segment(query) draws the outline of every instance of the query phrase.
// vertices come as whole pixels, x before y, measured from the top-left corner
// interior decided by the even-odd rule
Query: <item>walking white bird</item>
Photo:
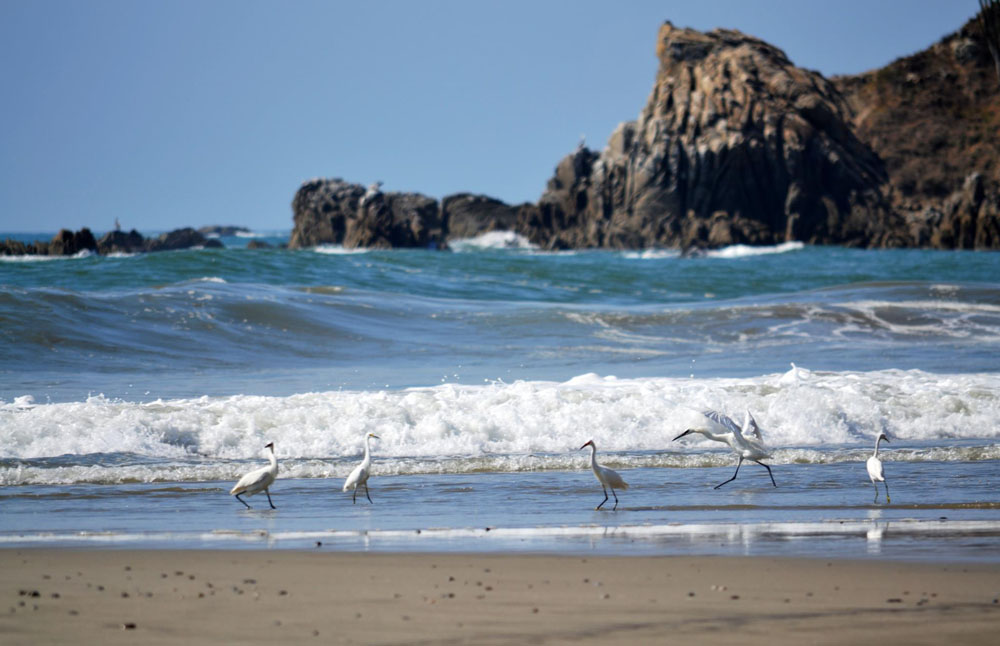
[[[880,433],[876,440],[875,449],[873,455],[869,457],[866,463],[868,474],[872,483],[875,488],[875,495],[874,502],[877,502],[879,491],[876,483],[880,481],[884,483],[886,491],[886,502],[891,504],[887,483],[885,479],[882,461],[878,458],[879,445],[880,441],[884,440],[889,443],[889,439],[885,433]]]
[[[370,438],[381,439],[373,433],[368,433],[365,438],[365,453],[362,461],[351,473],[347,478],[343,486],[343,493],[353,488],[354,492],[352,499],[352,503],[356,503],[356,496],[358,487],[362,485],[365,487],[365,492],[369,502],[373,504],[369,494],[367,482],[370,475],[371,458],[370,451]]]
[[[611,469],[598,464],[596,460],[596,446],[592,439],[579,448],[581,449],[591,446],[591,467],[595,475],[602,486],[602,490],[604,490],[605,498],[594,510],[599,510],[608,500],[608,495],[606,487],[610,487],[615,500],[615,504],[612,510],[616,510],[618,502],[617,496],[615,492],[616,487],[623,490],[627,490],[629,486],[621,477],[618,473]]]
[[[269,466],[260,468],[245,474],[229,492],[233,495],[249,509],[251,509],[250,505],[240,497],[242,493],[249,497],[263,490],[266,494],[271,508],[276,509],[269,495],[269,487],[275,481],[278,470],[277,460],[274,454],[274,445],[272,441],[263,447],[270,450],[268,457],[270,462]]]
[[[728,444],[738,456],[738,463],[734,475],[729,479],[713,487],[717,489],[736,478],[742,463],[744,459],[751,460],[766,468],[774,487],[777,487],[770,467],[760,460],[771,457],[763,442],[761,431],[748,408],[742,429],[729,417],[716,411],[708,410],[701,414],[725,428],[726,432],[718,433],[707,427],[690,428],[673,439],[675,441],[691,433],[698,433],[711,440]]]

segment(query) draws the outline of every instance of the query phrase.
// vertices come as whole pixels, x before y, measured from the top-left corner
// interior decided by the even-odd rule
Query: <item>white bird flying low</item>
[[[229,493],[234,496],[250,510],[250,505],[240,497],[243,493],[249,497],[261,491],[266,492],[271,509],[276,509],[269,495],[269,487],[275,481],[278,470],[277,460],[274,454],[274,444],[270,441],[264,448],[270,450],[268,457],[270,462],[269,466],[260,468],[245,474],[236,484]]]
[[[618,502],[617,496],[615,492],[615,488],[627,490],[629,486],[621,477],[618,473],[611,469],[598,464],[596,460],[596,446],[592,440],[580,447],[580,450],[589,446],[591,447],[591,467],[595,475],[601,484],[605,495],[604,499],[594,510],[599,510],[608,500],[608,495],[606,487],[610,487],[615,500],[615,504],[612,510],[616,510]]]
[[[352,503],[356,503],[356,496],[358,487],[363,485],[369,502],[373,504],[369,494],[367,482],[370,475],[371,458],[370,451],[370,438],[381,439],[373,433],[368,433],[365,438],[365,453],[362,461],[351,473],[347,478],[343,486],[343,493],[353,488],[354,492],[352,499]]]
[[[875,488],[875,495],[874,502],[877,502],[879,492],[876,482],[884,482],[886,493],[886,502],[891,504],[887,483],[885,479],[884,471],[882,461],[878,458],[879,445],[880,441],[884,440],[889,443],[889,439],[885,433],[880,433],[876,440],[875,449],[873,455],[869,457],[866,463],[868,474],[872,483]]]
[[[742,430],[730,417],[715,411],[710,410],[701,413],[707,418],[724,428],[724,432],[718,433],[707,427],[698,427],[688,429],[673,439],[675,441],[691,433],[698,433],[711,440],[728,444],[738,456],[737,470],[731,478],[713,487],[717,489],[736,478],[742,463],[745,459],[754,461],[767,469],[773,485],[777,487],[770,467],[760,460],[771,457],[763,442],[761,431],[751,413],[747,410]]]

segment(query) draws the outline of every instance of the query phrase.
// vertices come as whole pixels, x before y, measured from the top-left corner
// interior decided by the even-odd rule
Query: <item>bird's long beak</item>
[[[883,434],[882,436],[883,440],[889,443],[890,441],[889,437],[887,435]]]
[[[371,438],[380,439],[380,437],[374,434],[369,434]]]
[[[693,432],[693,429],[688,429],[674,438],[673,437],[673,441],[675,441]]]
[[[592,444],[592,441],[588,441],[588,442],[581,446],[579,450],[581,450]]]

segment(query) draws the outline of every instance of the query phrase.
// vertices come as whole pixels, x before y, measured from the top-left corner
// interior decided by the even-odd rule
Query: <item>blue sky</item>
[[[617,123],[636,118],[647,98],[656,72],[655,36],[663,20],[698,29],[735,28],[781,47],[795,64],[829,75],[859,73],[923,49],[960,26],[979,9],[975,0],[771,0],[674,0],[624,2],[511,0],[501,2],[436,0],[375,2],[219,0],[0,0],[0,123],[0,232],[51,232],[60,228],[109,230],[117,217],[124,227],[149,232],[212,224],[241,224],[258,230],[291,228],[291,200],[300,183],[312,177],[338,177],[365,185],[380,179],[388,191],[416,191],[438,198],[461,191],[487,194],[512,203],[537,200],[558,161],[585,135],[590,148],[601,149]]]

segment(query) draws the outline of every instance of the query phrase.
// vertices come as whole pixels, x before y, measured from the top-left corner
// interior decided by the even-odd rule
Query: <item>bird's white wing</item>
[[[701,411],[705,416],[729,430],[737,435],[741,435],[740,429],[732,419],[722,413],[712,410]]]
[[[759,442],[763,440],[761,430],[757,424],[750,411],[747,409],[742,431],[743,435],[752,437]]]
[[[366,475],[366,465],[363,463],[357,466],[346,479],[342,491],[345,492],[358,485],[362,481],[366,480],[365,473]]]
[[[235,494],[247,491],[252,493],[256,493],[255,488],[259,486],[267,480],[270,474],[268,467],[264,467],[248,473],[243,476],[232,489],[230,493]]]

